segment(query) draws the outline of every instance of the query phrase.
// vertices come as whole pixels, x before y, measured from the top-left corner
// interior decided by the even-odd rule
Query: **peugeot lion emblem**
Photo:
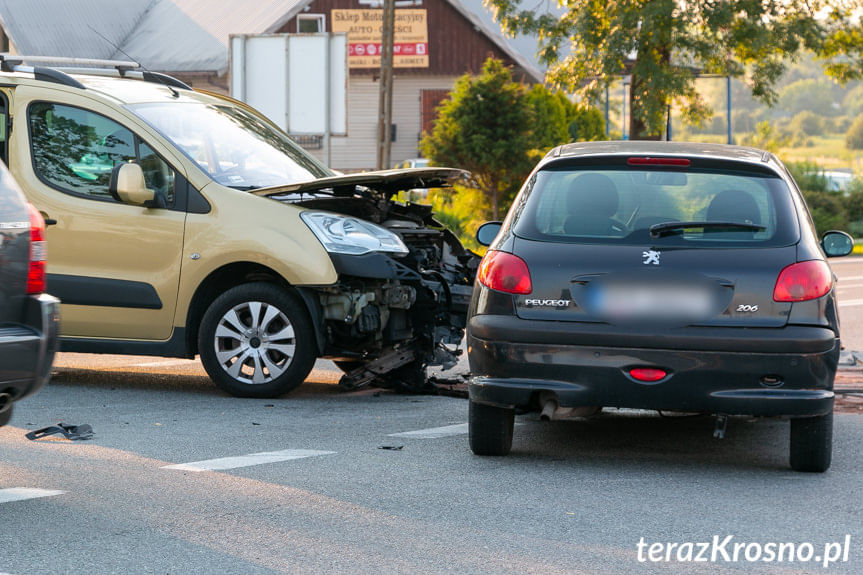
[[[643,265],[649,265],[651,264],[656,265],[660,265],[660,251],[649,250],[643,252],[642,257],[644,258]]]

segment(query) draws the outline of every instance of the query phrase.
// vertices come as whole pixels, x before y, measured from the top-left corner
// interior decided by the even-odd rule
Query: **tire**
[[[0,413],[0,427],[7,425],[10,421],[12,417],[13,413],[13,406],[9,406],[6,410]]]
[[[793,470],[805,472],[824,472],[830,467],[832,456],[833,413],[829,413],[823,416],[791,419],[790,426],[790,465]]]
[[[469,442],[473,454],[487,456],[506,456],[510,451],[512,443],[515,411],[511,408],[502,408],[469,401]]]
[[[234,396],[257,398],[274,398],[287,393],[300,385],[313,367],[316,356],[316,342],[313,329],[304,305],[281,287],[269,283],[257,282],[240,285],[228,290],[212,302],[202,319],[198,336],[198,347],[202,362],[209,376],[219,388]]]

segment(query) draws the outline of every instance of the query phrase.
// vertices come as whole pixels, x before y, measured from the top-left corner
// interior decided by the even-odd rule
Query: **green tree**
[[[755,132],[743,138],[742,144],[776,153],[782,147],[788,145],[789,140],[777,134],[769,122],[764,121],[758,123],[755,127]]]
[[[827,62],[826,72],[843,82],[861,77],[863,70],[863,24],[854,18],[857,1],[811,0],[762,1],[752,0],[697,1],[685,0],[568,0],[564,16],[521,9],[520,0],[485,0],[508,33],[529,33],[539,35],[541,60],[550,65],[548,77],[554,84],[585,95],[589,101],[595,100],[610,82],[630,74],[630,135],[637,139],[661,137],[669,105],[689,122],[699,123],[712,113],[695,88],[696,72],[727,75],[745,80],[754,97],[769,104],[776,101],[775,85],[789,62],[806,50],[812,50]]]
[[[481,192],[488,198],[492,216],[496,221],[504,211],[504,202],[513,196],[532,167],[534,159],[530,152],[534,144],[532,130],[533,113],[523,85],[512,80],[510,70],[499,60],[489,58],[485,63],[481,74],[475,77],[465,75],[458,79],[450,96],[439,108],[439,115],[432,132],[424,136],[420,145],[424,155],[437,165],[455,165],[471,171]]]
[[[597,141],[606,139],[605,128],[605,120],[601,111],[594,107],[582,105],[573,105],[568,117],[569,121],[568,129],[570,141]]]
[[[853,150],[858,150],[863,149],[863,116],[858,116],[851,125],[846,134],[846,148]]]
[[[821,116],[809,111],[804,110],[794,116],[789,125],[789,129],[793,132],[801,132],[808,136],[812,136],[821,135],[825,129],[825,121]]]
[[[804,79],[793,82],[779,91],[778,107],[792,115],[805,111],[823,116],[830,116],[837,115],[838,110],[834,105],[840,99],[836,84],[823,78],[821,79]]]
[[[545,151],[570,140],[567,129],[567,100],[562,94],[550,92],[547,88],[542,85],[536,84],[527,93],[527,100],[531,106],[533,114],[533,147]]]

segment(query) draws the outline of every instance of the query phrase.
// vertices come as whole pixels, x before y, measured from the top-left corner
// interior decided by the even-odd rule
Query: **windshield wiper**
[[[262,186],[255,186],[251,185],[247,186],[238,186],[228,185],[230,186],[225,186],[227,187],[241,191],[249,191],[258,189]]]
[[[685,229],[695,228],[710,229],[717,229],[740,230],[763,231],[766,227],[758,224],[724,221],[670,221],[652,225],[649,229],[651,237],[655,238],[674,233],[680,232]]]

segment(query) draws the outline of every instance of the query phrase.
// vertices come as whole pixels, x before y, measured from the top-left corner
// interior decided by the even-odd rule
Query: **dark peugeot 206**
[[[824,257],[848,255],[854,242],[845,232],[827,232],[819,243],[807,206],[788,171],[770,152],[717,145],[654,142],[569,144],[552,150],[529,177],[503,223],[486,223],[477,234],[480,242],[491,246],[480,266],[468,322],[468,352],[473,378],[470,383],[470,446],[477,455],[505,455],[511,448],[515,409],[541,412],[543,419],[595,413],[605,406],[717,414],[717,432],[721,437],[727,415],[776,416],[791,418],[790,467],[803,471],[824,471],[831,465],[834,381],[839,355],[839,325],[833,275]]]
[[[0,426],[6,425],[12,417],[13,403],[35,392],[47,383],[57,345],[60,300],[43,293],[45,289],[45,224],[41,215],[25,198],[5,166],[0,163]]]

